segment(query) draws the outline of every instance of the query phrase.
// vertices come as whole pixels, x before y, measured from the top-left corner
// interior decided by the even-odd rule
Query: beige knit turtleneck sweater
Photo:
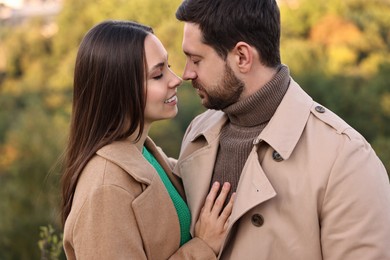
[[[262,130],[264,129],[276,110],[287,91],[290,79],[288,67],[282,65],[271,81],[266,84],[259,90],[246,99],[233,104],[223,110],[227,115],[229,119],[225,126],[221,130],[220,142],[211,184],[217,181],[221,183],[227,182],[231,183],[231,189],[229,198],[232,192],[236,191],[241,172],[252,148],[253,140],[258,137]]]

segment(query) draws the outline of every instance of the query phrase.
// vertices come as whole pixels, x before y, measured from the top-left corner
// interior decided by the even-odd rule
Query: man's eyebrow
[[[185,51],[183,51],[186,56],[189,57],[197,57],[202,58],[202,56],[200,55],[194,54],[184,50]]]

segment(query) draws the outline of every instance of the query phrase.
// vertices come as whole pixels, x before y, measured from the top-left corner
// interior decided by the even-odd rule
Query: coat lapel
[[[199,214],[210,188],[210,184],[214,167],[214,163],[218,148],[218,140],[215,140],[216,144],[211,144],[204,147],[197,151],[196,153],[182,161],[180,165],[177,165],[181,174],[184,186],[186,187],[185,191],[187,199],[187,202],[191,211],[192,220],[191,223],[191,233],[193,236],[194,227]]]
[[[210,188],[210,184],[213,172],[215,159],[218,151],[220,130],[228,118],[221,111],[208,111],[210,116],[207,121],[195,126],[183,142],[182,149],[180,153],[180,157],[173,171],[176,175],[180,176],[183,182],[188,205],[191,211],[192,220],[191,225],[191,233],[193,234],[195,224]]]
[[[229,226],[232,226],[241,216],[254,207],[276,196],[276,192],[267,177],[260,164],[258,159],[257,146],[254,146],[244,166],[237,188],[236,196],[234,205]]]

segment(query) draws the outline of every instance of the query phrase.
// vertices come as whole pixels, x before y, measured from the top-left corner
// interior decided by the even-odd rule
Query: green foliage
[[[386,0],[367,1],[355,0],[340,1],[336,0],[327,1],[323,0],[314,2],[307,0],[285,0],[281,1],[282,38],[282,49],[285,63],[293,65],[292,70],[302,71],[302,64],[296,60],[297,55],[287,53],[291,51],[295,52],[290,46],[291,42],[301,42],[308,47],[308,52],[312,54],[315,47],[315,54],[320,53],[320,56],[315,55],[312,64],[319,64],[323,74],[347,74],[351,76],[361,75],[367,78],[375,75],[379,66],[390,59],[390,37],[389,33],[390,19],[387,14],[390,10],[390,3]]]
[[[39,235],[40,239],[38,242],[38,246],[41,252],[41,260],[59,260],[62,252],[62,234],[57,234],[55,230],[52,226],[53,225],[49,225],[47,226],[41,226],[40,229],[40,233]]]
[[[8,130],[1,147],[5,155],[0,162],[0,180],[2,187],[0,191],[0,210],[3,214],[0,214],[0,259],[33,259],[38,257],[38,252],[31,241],[37,241],[37,227],[57,220],[57,209],[59,195],[58,186],[58,175],[53,167],[61,151],[66,133],[63,129],[66,124],[61,118],[46,111],[40,105],[40,99],[33,95],[29,96],[25,95],[23,107],[12,118]],[[8,253],[13,256],[8,257]]]
[[[376,152],[379,158],[380,158],[386,169],[390,169],[390,152],[389,154],[390,148],[390,140],[389,136],[379,136],[375,138],[376,139],[372,142],[372,146]]]

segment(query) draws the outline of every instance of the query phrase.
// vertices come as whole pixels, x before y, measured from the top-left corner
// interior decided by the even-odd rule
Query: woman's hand
[[[232,211],[235,193],[233,193],[228,204],[223,208],[225,201],[230,189],[230,183],[225,182],[218,197],[217,196],[220,186],[219,182],[215,182],[212,186],[211,190],[206,198],[205,203],[201,211],[197,222],[195,226],[195,236],[200,238],[208,244],[212,248],[216,255],[218,254],[221,246],[222,246],[222,242],[226,235],[228,225],[228,221]]]

